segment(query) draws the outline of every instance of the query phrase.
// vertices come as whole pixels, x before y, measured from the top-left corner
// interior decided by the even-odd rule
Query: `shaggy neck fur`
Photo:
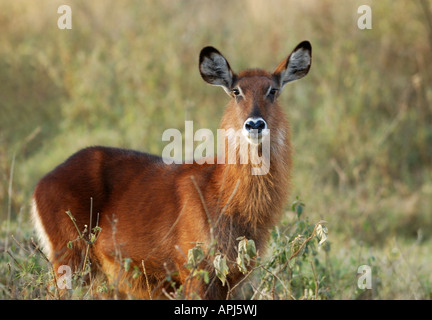
[[[219,244],[230,252],[235,240],[239,235],[255,241],[258,249],[266,243],[269,230],[268,229],[278,221],[282,212],[288,193],[292,163],[289,124],[283,113],[274,129],[270,129],[270,159],[263,158],[270,166],[268,173],[263,175],[252,175],[253,164],[249,160],[247,164],[240,164],[240,147],[236,151],[236,164],[216,165],[215,173],[219,178],[219,188],[218,211],[215,217],[215,235]],[[224,117],[222,121],[221,128],[226,130],[230,128],[228,118]],[[226,144],[225,163],[229,162]]]

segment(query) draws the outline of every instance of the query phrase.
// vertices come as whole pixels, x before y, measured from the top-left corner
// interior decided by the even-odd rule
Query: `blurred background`
[[[228,99],[224,92],[203,82],[198,71],[198,56],[202,46],[213,45],[226,56],[234,70],[257,67],[272,71],[302,40],[310,40],[313,48],[313,66],[307,77],[286,87],[280,99],[292,125],[292,140],[295,147],[293,189],[287,203],[287,216],[297,195],[305,202],[308,220],[327,220],[333,265],[341,267],[334,277],[354,277],[359,264],[374,264],[381,287],[371,298],[432,298],[432,1],[361,0],[339,1],[316,0],[184,1],[110,1],[0,0],[0,223],[5,240],[13,228],[24,237],[33,235],[29,220],[29,206],[34,186],[41,177],[80,148],[92,145],[114,146],[161,154],[166,143],[161,140],[163,131],[169,128],[184,130],[184,120],[194,120],[194,130],[201,128],[216,130]],[[64,3],[72,7],[72,30],[59,30],[57,8]],[[372,8],[372,29],[360,30],[357,25],[359,6],[367,4]],[[353,298],[352,284],[348,290],[338,283],[339,289],[333,298]]]

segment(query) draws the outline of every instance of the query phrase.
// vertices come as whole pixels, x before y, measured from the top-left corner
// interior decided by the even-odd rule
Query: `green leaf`
[[[305,241],[305,237],[303,235],[299,235],[293,239],[291,243],[291,254],[295,254],[298,250],[299,251]],[[298,256],[300,256],[302,255],[304,251],[304,246],[298,254]]]
[[[142,274],[140,270],[137,266],[133,266],[134,270],[133,271],[132,278],[135,279],[136,279]]]
[[[209,278],[208,271],[206,270],[201,270],[203,269],[197,270],[196,269],[192,272],[192,276],[197,278],[198,279],[203,279],[203,280],[207,285],[209,282]]]
[[[320,246],[325,243],[326,239],[327,241],[328,230],[326,226],[324,225],[325,221],[320,221],[317,227],[316,232],[317,236],[319,239],[320,240],[318,244]]]
[[[297,205],[296,209],[297,217],[300,218],[300,217],[303,212],[303,207],[301,205]]]
[[[204,254],[203,250],[201,246],[198,245],[193,248],[188,250],[188,264],[193,268],[197,266],[204,258]]]
[[[246,248],[247,239],[244,237],[243,236],[239,242],[238,247],[238,253],[244,254],[245,253],[247,249]],[[240,239],[239,237],[238,239]]]
[[[124,267],[125,271],[129,271],[131,262],[132,262],[132,259],[128,258],[124,258]]]
[[[243,273],[243,274],[247,272],[247,269],[245,265],[244,258],[242,256],[238,256],[236,259],[236,262],[239,268],[239,271]]]
[[[223,258],[221,254],[218,254],[215,258],[213,262],[213,264],[215,268],[216,275],[221,281],[223,286],[225,285],[226,279],[226,275],[228,274],[229,270],[229,269],[226,262],[226,258],[224,256]]]
[[[205,283],[208,284],[209,282],[209,272],[206,270],[201,270],[201,275]]]
[[[305,205],[298,196],[297,196],[295,201],[293,203],[291,209],[296,213],[298,218],[300,218],[300,217],[303,212],[303,207],[305,207]]]
[[[256,247],[255,244],[254,240],[247,240],[246,243],[246,251],[247,255],[251,258],[255,258],[257,255]]]
[[[243,273],[247,272],[247,270],[246,266],[250,264],[251,259],[256,257],[257,255],[255,243],[253,240],[249,240],[245,237],[239,237],[238,240],[240,239],[238,246],[238,256],[236,260],[238,266],[240,271]]]

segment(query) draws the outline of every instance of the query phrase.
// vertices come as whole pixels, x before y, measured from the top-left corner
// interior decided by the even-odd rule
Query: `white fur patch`
[[[47,234],[40,217],[39,213],[35,199],[32,199],[31,214],[34,228],[38,237],[40,246],[42,251],[45,253],[49,260],[51,260],[53,256],[53,250],[52,245]]]

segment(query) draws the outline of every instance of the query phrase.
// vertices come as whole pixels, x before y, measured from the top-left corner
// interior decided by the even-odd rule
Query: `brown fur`
[[[213,235],[219,251],[226,255],[228,261],[235,261],[237,254],[237,238],[241,236],[254,240],[259,251],[264,251],[270,228],[278,222],[288,195],[292,161],[292,152],[289,123],[278,102],[264,96],[270,85],[277,86],[279,74],[283,68],[279,65],[277,73],[271,74],[261,70],[246,70],[233,77],[232,87],[240,85],[246,99],[237,100],[234,96],[227,107],[220,125],[222,129],[241,129],[245,120],[253,112],[258,113],[267,122],[271,137],[270,170],[266,175],[251,175],[252,164],[215,164],[192,164],[166,165],[160,157],[134,151],[105,147],[90,147],[79,151],[44,177],[37,185],[34,194],[36,210],[52,248],[51,260],[56,270],[61,265],[69,265],[75,271],[82,267],[86,244],[82,241],[75,242],[72,249],[66,249],[67,242],[77,238],[77,231],[65,212],[69,210],[73,215],[80,230],[90,223],[90,198],[93,198],[93,227],[99,212],[100,236],[90,249],[90,257],[93,271],[105,274],[111,283],[118,281],[120,292],[141,298],[148,298],[147,280],[150,285],[153,298],[162,296],[162,289],[170,290],[164,280],[168,271],[179,272],[174,280],[183,285],[190,273],[185,267],[187,252],[198,242],[204,243],[203,248],[208,249]],[[227,296],[228,285],[223,286],[210,267],[210,260],[207,266],[211,277],[209,286],[198,280],[189,283],[186,294],[194,292],[207,299],[223,299]],[[127,257],[143,272],[142,260],[145,264],[146,277],[142,276],[129,287],[124,279],[129,275],[121,272],[121,259]],[[227,279],[231,288],[243,275],[233,266]]]

